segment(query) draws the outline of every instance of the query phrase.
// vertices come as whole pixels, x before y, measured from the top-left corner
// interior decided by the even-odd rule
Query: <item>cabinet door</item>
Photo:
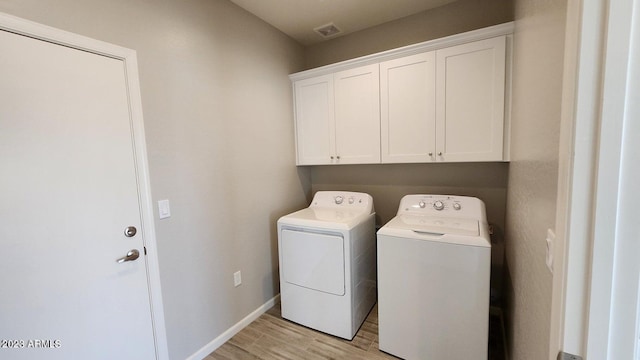
[[[435,52],[429,52],[384,62],[380,64],[381,130],[382,163],[430,162],[435,160]]]
[[[505,84],[505,36],[447,48],[436,52],[437,62],[437,110],[436,114],[437,150],[437,161],[503,161],[504,96]]]
[[[330,164],[335,150],[334,135],[335,131],[334,114],[334,100],[333,75],[327,75],[298,81],[294,83],[295,101],[297,165],[313,165]]]
[[[380,124],[379,91],[379,64],[375,64],[339,72],[334,74],[335,106],[335,120],[336,164],[349,164],[380,163]]]

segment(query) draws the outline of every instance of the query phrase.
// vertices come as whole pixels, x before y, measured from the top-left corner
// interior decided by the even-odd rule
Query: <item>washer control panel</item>
[[[317,191],[311,203],[311,207],[336,208],[350,208],[369,209],[372,213],[373,209],[373,199],[369,194],[356,192],[336,191]]]
[[[431,216],[473,217],[479,216],[484,214],[484,205],[481,200],[472,197],[445,195],[407,195],[402,198],[399,207],[398,214],[409,214]]]

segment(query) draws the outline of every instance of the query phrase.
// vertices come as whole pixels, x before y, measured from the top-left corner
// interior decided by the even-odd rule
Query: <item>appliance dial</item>
[[[461,210],[461,205],[458,203],[454,203],[453,206],[454,210]]]
[[[355,201],[356,200],[352,197],[351,196],[348,200],[349,205],[350,204],[353,204]]]
[[[433,205],[434,209],[440,211],[444,209],[444,203],[442,201],[438,200],[433,203]]]
[[[419,205],[420,208],[425,208],[426,204],[424,201],[420,201],[418,205]]]
[[[335,199],[335,203],[339,205],[340,204],[343,202],[344,198],[341,196],[336,196]]]

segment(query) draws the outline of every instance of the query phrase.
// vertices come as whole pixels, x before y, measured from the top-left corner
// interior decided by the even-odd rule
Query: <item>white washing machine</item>
[[[281,303],[282,317],[303,325],[332,335],[351,340],[376,302],[376,268],[375,253],[376,249],[375,216],[372,197],[364,193],[337,191],[318,191],[309,207],[282,217],[278,221],[278,233]]]
[[[419,359],[442,360],[486,360],[488,349],[491,247],[484,203],[477,198],[457,196],[429,195],[408,195],[402,198],[397,215],[377,232],[379,341],[380,350],[408,360]]]

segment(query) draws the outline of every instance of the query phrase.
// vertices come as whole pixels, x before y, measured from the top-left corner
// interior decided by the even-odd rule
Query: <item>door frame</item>
[[[136,51],[44,25],[0,12],[0,29],[9,32],[108,57],[123,61],[125,68],[125,77],[128,93],[134,156],[141,218],[141,230],[147,255],[145,257],[146,261],[148,290],[150,298],[151,312],[156,355],[156,359],[169,359],[163,307],[153,212],[146,147]]]
[[[637,43],[640,37],[640,0],[623,0],[618,2],[569,0],[567,8],[567,25],[566,30],[556,223],[557,239],[554,249],[555,256],[550,337],[549,359],[555,360],[559,351],[594,359],[640,358],[637,321],[640,317],[639,267],[635,258],[629,259],[639,248],[627,234],[636,232],[640,227],[628,218],[633,209],[633,202],[640,197],[627,191],[628,182],[639,177],[639,167],[631,159],[637,159],[637,144],[631,145],[629,131],[638,131],[638,126],[631,122],[635,113],[637,121],[638,106],[632,100],[640,92],[631,79],[639,72]],[[628,335],[634,331],[636,338],[631,340]]]

